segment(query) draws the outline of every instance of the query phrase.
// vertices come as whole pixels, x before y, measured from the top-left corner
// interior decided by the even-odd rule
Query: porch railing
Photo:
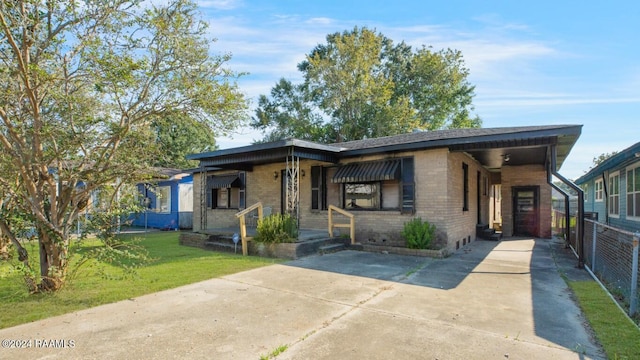
[[[350,236],[351,244],[355,244],[355,218],[353,214],[349,212],[337,207],[333,205],[329,205],[328,210],[328,225],[329,237],[334,237],[333,232],[335,228],[350,228]],[[336,212],[348,218],[350,223],[334,223],[333,216],[333,212]]]
[[[235,214],[239,220],[240,224],[240,232],[242,247],[242,252],[244,256],[248,255],[247,241],[253,238],[247,236],[246,223],[246,215],[252,212],[257,209],[258,215],[258,220],[262,220],[263,216],[263,206],[261,202],[259,202]]]

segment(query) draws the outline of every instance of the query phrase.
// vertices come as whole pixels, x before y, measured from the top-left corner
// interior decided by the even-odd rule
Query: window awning
[[[399,179],[400,167],[400,160],[396,159],[392,160],[388,160],[371,162],[355,163],[349,164],[339,167],[332,179],[332,183],[352,183],[391,180],[395,180]]]
[[[239,177],[236,173],[231,175],[210,176],[208,182],[210,188],[216,189],[234,187],[240,187],[240,182]]]

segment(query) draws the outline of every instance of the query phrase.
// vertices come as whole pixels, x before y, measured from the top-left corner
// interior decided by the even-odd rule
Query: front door
[[[539,223],[538,214],[538,193],[539,187],[514,187],[513,192],[514,229],[514,235],[529,236],[538,236]]]

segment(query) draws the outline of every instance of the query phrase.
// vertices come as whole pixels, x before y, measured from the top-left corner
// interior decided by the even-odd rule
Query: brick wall
[[[489,219],[489,192],[485,193],[477,187],[477,182],[478,172],[480,172],[482,188],[482,178],[486,178],[489,186],[489,181],[491,177],[488,171],[472,158],[463,153],[450,153],[447,159],[447,169],[446,190],[447,198],[449,202],[444,213],[446,218],[446,230],[448,237],[448,247],[451,251],[470,242],[476,240],[476,227],[478,220],[478,211],[480,211],[482,222],[488,223]],[[463,163],[468,165],[468,210],[463,210],[464,200],[464,188]],[[478,204],[478,192],[480,192],[480,204]]]
[[[540,236],[547,237],[551,235],[551,189],[546,183],[546,172],[543,166],[504,167],[501,178],[494,176],[468,155],[460,152],[451,153],[446,149],[436,149],[410,153],[398,153],[396,157],[414,156],[415,176],[415,215],[402,214],[398,211],[353,211],[356,221],[356,240],[365,244],[404,246],[404,241],[400,236],[404,223],[417,216],[437,226],[440,242],[452,251],[476,239],[475,232],[479,210],[483,224],[490,222],[490,193],[483,191],[483,181],[480,182],[481,188],[476,187],[478,172],[482,178],[486,178],[488,188],[497,177],[502,183],[502,203],[503,231],[506,236],[512,235],[513,221],[511,214],[511,186],[540,186]],[[253,170],[246,173],[246,205],[250,206],[259,201],[271,208],[273,213],[279,213],[281,209],[282,177],[281,172],[285,167],[284,163],[255,166]],[[311,167],[317,165],[327,166],[331,164],[307,160],[302,160],[299,167],[306,173],[300,180],[300,224],[302,228],[315,229],[326,229],[328,221],[327,211],[311,210]],[[207,214],[207,224],[208,228],[234,226],[239,225],[235,215],[239,209],[208,209]],[[327,203],[340,206],[340,185],[330,182],[336,168],[327,168]],[[194,176],[194,231],[198,231],[200,224],[200,178],[197,172]],[[468,165],[469,196],[468,210],[463,212],[463,162]],[[384,157],[380,155],[349,159],[343,163],[378,160]],[[478,192],[480,192],[480,209],[478,209]],[[273,179],[274,172],[278,173],[278,179]]]

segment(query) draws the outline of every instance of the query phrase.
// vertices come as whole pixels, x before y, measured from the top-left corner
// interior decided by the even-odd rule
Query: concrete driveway
[[[11,328],[0,330],[0,339],[4,339],[0,354],[2,359],[139,359],[196,358],[219,359],[257,359],[282,350],[277,359],[596,359],[605,358],[600,348],[594,343],[580,313],[559,273],[558,268],[571,278],[589,279],[585,272],[574,268],[576,261],[558,244],[550,240],[515,239],[501,242],[476,241],[444,260],[349,251],[305,258],[279,265],[274,265]],[[7,340],[18,340],[21,348],[6,348]]]

